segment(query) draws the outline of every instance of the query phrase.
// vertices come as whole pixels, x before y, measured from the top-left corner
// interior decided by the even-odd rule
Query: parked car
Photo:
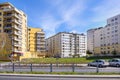
[[[109,66],[111,66],[120,67],[120,59],[113,59],[109,60]]]
[[[93,66],[98,67],[96,66],[101,67],[106,67],[105,62],[105,60],[98,59],[100,60],[96,60],[90,63],[88,63],[88,66]]]

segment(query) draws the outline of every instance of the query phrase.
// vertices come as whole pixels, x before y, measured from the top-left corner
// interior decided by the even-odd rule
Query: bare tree
[[[8,35],[7,33],[0,33],[0,55],[6,57],[12,52],[12,47],[11,40]]]

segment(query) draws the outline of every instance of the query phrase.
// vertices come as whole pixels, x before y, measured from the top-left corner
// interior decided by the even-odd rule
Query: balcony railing
[[[21,27],[19,26],[14,26],[15,29],[20,30],[21,30]]]
[[[19,38],[14,38],[14,40],[19,41]]]
[[[18,31],[17,33],[15,30],[14,34],[16,35],[20,35]]]
[[[13,27],[11,26],[5,26],[4,29],[11,29]]]

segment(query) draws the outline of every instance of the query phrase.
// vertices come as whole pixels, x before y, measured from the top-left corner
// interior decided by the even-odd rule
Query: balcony
[[[3,11],[12,11],[13,9],[8,8],[4,8]]]
[[[14,31],[15,36],[16,35],[20,35],[19,32]]]
[[[14,20],[16,19],[12,20],[12,21],[17,24],[21,24],[23,23],[19,20]]]
[[[20,18],[17,14],[13,14],[13,16],[19,19]]]
[[[14,42],[12,45],[16,47],[17,47],[21,48],[22,46],[22,44]]]
[[[4,29],[11,29],[13,27],[11,26],[5,26]]]
[[[14,29],[19,30],[21,30],[21,27],[19,26],[14,26]]]
[[[14,43],[14,46],[19,47],[20,45],[18,43]]]
[[[13,21],[11,20],[4,20],[4,23],[11,23]]]
[[[17,39],[15,36],[14,40],[16,41],[20,41],[18,37]]]
[[[12,14],[7,14],[9,15],[4,15],[4,18],[12,17]]]

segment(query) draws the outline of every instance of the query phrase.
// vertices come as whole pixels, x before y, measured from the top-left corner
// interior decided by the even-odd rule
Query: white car
[[[113,66],[120,67],[120,59],[113,59],[109,60],[109,66]]]
[[[96,66],[101,67],[105,67],[106,65],[105,64],[105,60],[104,60],[98,59],[100,60],[96,60],[90,63],[88,63],[88,66],[93,66],[98,67]]]

